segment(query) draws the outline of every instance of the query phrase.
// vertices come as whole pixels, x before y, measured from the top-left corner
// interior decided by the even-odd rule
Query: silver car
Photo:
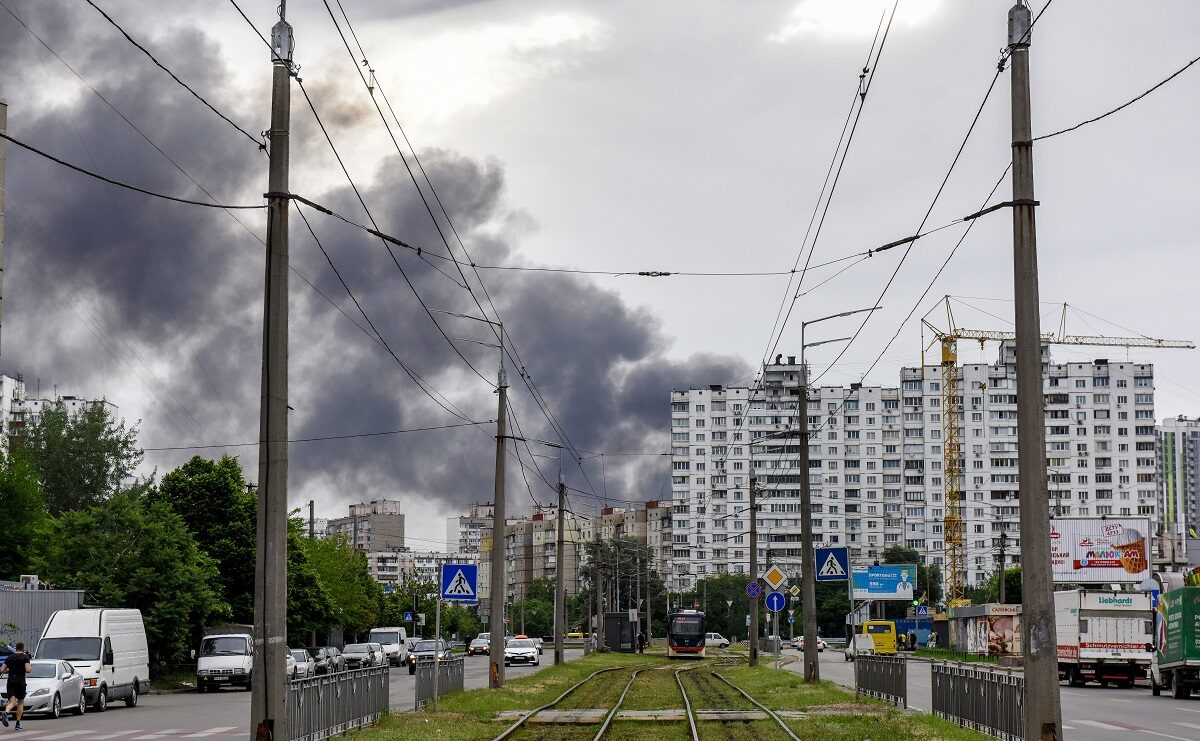
[[[55,718],[60,717],[64,709],[71,709],[78,715],[82,715],[86,710],[86,698],[84,692],[84,678],[69,662],[60,660],[35,660],[31,662],[32,672],[27,675],[26,684],[25,714],[43,713]],[[0,696],[7,698],[7,676],[1,679]]]
[[[316,672],[316,661],[305,649],[291,649],[290,652],[295,661],[289,678],[294,680],[315,676]]]

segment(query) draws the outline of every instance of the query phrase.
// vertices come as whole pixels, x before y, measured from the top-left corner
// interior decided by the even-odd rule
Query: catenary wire
[[[170,195],[150,190],[105,176],[57,157],[22,141],[6,133],[0,133],[0,137],[25,150],[79,173],[115,186],[141,193],[145,195],[169,201],[208,208],[249,210],[250,209],[266,209],[266,204],[252,205],[238,205],[204,202]]]
[[[134,46],[142,52],[157,66],[165,72],[177,83],[189,92],[194,97],[218,116],[236,129],[262,150],[266,148],[266,143],[255,137],[219,110],[189,85],[181,79],[171,70],[163,64],[144,46],[136,40],[118,23],[92,0],[84,0],[98,12]]]
[[[376,437],[468,427],[485,424],[494,424],[496,420],[480,421],[469,420],[464,422],[451,424],[351,434],[318,436],[314,437],[289,439],[288,444],[330,441]],[[151,447],[141,448],[145,452],[154,452],[193,450],[259,446],[260,442],[254,442],[231,443],[215,445]]]

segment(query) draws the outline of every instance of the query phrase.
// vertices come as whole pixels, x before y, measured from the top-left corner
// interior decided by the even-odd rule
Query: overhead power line
[[[174,202],[209,208],[228,209],[266,209],[266,204],[252,205],[234,205],[199,201],[170,195],[150,190],[108,177],[59,158],[33,146],[15,138],[7,133],[0,133],[0,137],[25,150],[82,174],[118,187],[137,192],[153,197]]]
[[[469,420],[465,422],[445,425],[410,428],[373,432],[291,439],[287,440],[288,444],[352,439],[385,436],[468,427],[483,424],[494,424],[496,420],[491,420],[478,422]],[[260,441],[250,442],[232,443],[212,445],[151,447],[141,448],[147,452],[175,451],[260,446]]]
[[[1102,114],[1080,122],[1072,126],[1033,138],[1034,142],[1072,132],[1108,117],[1136,103],[1171,81],[1200,61],[1200,57],[1196,57],[1164,79],[1140,94],[1120,105]]]
[[[200,102],[242,134],[261,149],[266,150],[266,143],[255,137],[219,110],[193,88],[181,79],[170,69],[158,60],[152,53],[136,40],[118,23],[92,0],[84,0],[98,12],[134,46],[142,52],[157,66],[166,73],[177,83],[185,89]]]

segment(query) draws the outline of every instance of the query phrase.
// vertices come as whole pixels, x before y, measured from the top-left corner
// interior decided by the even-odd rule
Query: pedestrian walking
[[[593,631],[590,639],[591,645],[591,649],[594,653],[598,648],[598,637],[596,631]]]
[[[26,693],[26,675],[32,671],[31,660],[28,654],[24,652],[25,647],[23,642],[18,642],[15,646],[16,651],[7,657],[0,667],[0,675],[8,674],[7,685],[8,701],[3,711],[0,711],[0,723],[5,727],[9,727],[9,715],[15,707],[15,730],[23,730],[21,722],[23,716]]]
[[[637,643],[638,653],[644,653],[647,641],[646,636],[644,631],[639,631],[637,638]]]

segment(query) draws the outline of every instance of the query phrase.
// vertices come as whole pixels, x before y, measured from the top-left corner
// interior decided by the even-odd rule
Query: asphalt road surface
[[[250,693],[239,689],[222,689],[215,693],[200,694],[195,692],[143,695],[136,708],[128,709],[120,702],[111,703],[106,713],[89,712],[82,716],[76,716],[68,711],[58,721],[30,715],[24,722],[25,732],[17,736],[23,741],[177,741],[183,739],[247,739],[249,735]],[[412,711],[415,700],[415,679],[405,668],[391,669],[389,685],[391,711],[396,712]],[[486,687],[488,675],[488,661],[486,655],[466,658],[464,689]],[[547,648],[540,667],[518,666],[507,667],[505,676],[510,679],[528,675],[553,664],[552,649]],[[567,661],[583,656],[582,649],[566,649]],[[0,729],[0,734],[13,733],[10,729]]]
[[[1151,741],[1155,739],[1170,739],[1174,741],[1200,741],[1200,696],[1187,700],[1174,700],[1166,696],[1152,697],[1148,685],[1127,689],[1105,688],[1092,684],[1079,688],[1072,688],[1063,683],[1060,687],[1064,738],[1094,741]],[[908,665],[908,703],[910,710],[931,711],[931,665],[924,661],[911,661]],[[830,649],[820,654],[821,678],[854,688],[853,664],[844,660],[842,652]],[[795,662],[787,667],[794,671],[801,672],[801,663]]]

